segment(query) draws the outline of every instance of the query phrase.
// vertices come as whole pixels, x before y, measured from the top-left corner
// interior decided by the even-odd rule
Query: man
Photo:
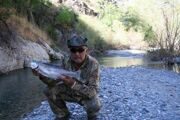
[[[79,104],[83,106],[85,109],[87,113],[88,120],[96,120],[97,118],[98,113],[100,109],[100,101],[98,96],[99,82],[99,65],[97,61],[87,53],[88,48],[87,47],[87,38],[84,38],[78,35],[74,36],[69,40],[67,42],[68,47],[70,51],[70,57],[68,57],[68,59],[64,58],[62,63],[62,67],[67,70],[76,71],[80,70],[81,71],[80,78],[81,79],[77,80],[68,76],[64,76],[60,77],[58,81],[63,81],[63,84],[58,84],[58,83],[54,85],[48,86],[47,90],[45,90],[45,95],[47,96],[49,104],[56,117],[57,120],[65,120],[69,118],[70,114],[66,105],[66,101],[70,102],[74,102]],[[41,75],[40,74],[40,79],[47,79]]]

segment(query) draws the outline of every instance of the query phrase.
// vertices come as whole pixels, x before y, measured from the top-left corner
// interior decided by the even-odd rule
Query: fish
[[[80,72],[80,70],[76,71],[70,71],[66,70],[59,66],[51,63],[42,62],[38,61],[32,61],[30,64],[31,69],[34,70],[40,74],[48,78],[53,80],[57,80],[59,77],[64,76],[68,76],[74,78],[78,80],[80,77],[81,70]]]

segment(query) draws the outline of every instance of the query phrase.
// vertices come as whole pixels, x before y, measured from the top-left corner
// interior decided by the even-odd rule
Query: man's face
[[[87,53],[87,47],[85,46],[81,46],[79,47],[71,47],[70,50],[71,54],[71,58],[75,63],[80,64],[84,61]]]

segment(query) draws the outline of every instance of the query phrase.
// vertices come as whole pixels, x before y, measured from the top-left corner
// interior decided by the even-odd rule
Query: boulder
[[[24,64],[24,61],[21,59],[16,59],[15,54],[14,55],[7,49],[3,49],[1,46],[0,49],[0,57],[1,55],[0,60],[0,74],[3,73],[5,73],[12,70],[17,69],[23,68]]]
[[[89,4],[88,3],[88,2],[81,0],[59,0],[59,3],[62,4],[63,4],[74,10],[75,12],[84,14],[92,16],[97,16],[100,14],[95,10],[94,6],[93,6]],[[50,0],[52,1],[54,0]]]
[[[4,46],[0,46],[0,73],[4,73],[12,70],[19,69],[24,67],[28,67],[29,66],[29,62],[33,60],[44,61],[49,61],[49,56],[46,50],[42,46],[35,42],[28,40],[23,39],[21,36],[15,36],[13,40],[13,41],[10,42],[9,45],[4,44]]]

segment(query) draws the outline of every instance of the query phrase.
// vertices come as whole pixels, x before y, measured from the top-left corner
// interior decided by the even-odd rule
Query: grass
[[[35,42],[39,40],[42,40],[48,43],[48,44],[52,44],[51,43],[52,40],[48,37],[47,33],[43,31],[36,26],[27,21],[28,20],[24,18],[24,17],[12,15],[13,16],[11,16],[7,19],[7,23],[11,29],[15,31],[26,40],[30,40]]]

